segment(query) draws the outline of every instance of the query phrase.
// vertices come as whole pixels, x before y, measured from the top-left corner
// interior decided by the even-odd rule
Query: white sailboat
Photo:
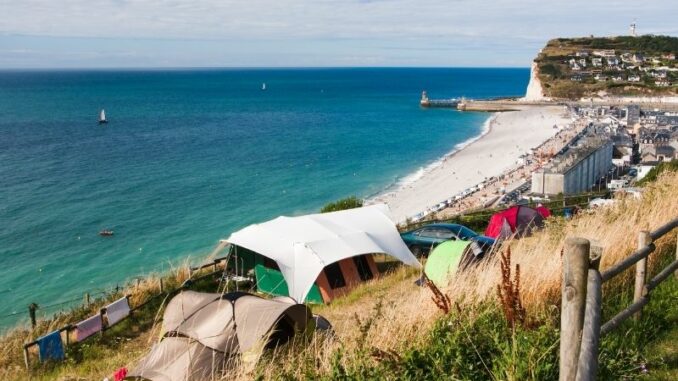
[[[105,112],[105,111],[103,108],[100,112],[99,120],[99,124],[103,124],[107,123]]]
[[[266,90],[266,83],[262,83],[262,85],[261,90],[264,91]]]

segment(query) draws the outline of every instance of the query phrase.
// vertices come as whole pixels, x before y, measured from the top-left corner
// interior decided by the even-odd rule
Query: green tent
[[[255,277],[257,291],[263,293],[276,296],[289,296],[288,287],[281,272],[276,268],[277,266],[274,261],[269,260],[265,257],[245,248],[233,246],[233,251],[228,264],[229,268],[233,269],[237,268],[236,272],[240,274],[245,274],[252,273]],[[305,300],[306,303],[320,304],[324,303],[323,299],[317,284],[314,284]]]
[[[281,272],[275,269],[268,268],[261,264],[257,264],[254,268],[257,284],[257,290],[264,293],[277,296],[289,296],[288,286]],[[323,299],[318,288],[317,284],[313,284],[311,289],[304,302],[316,304],[323,304]]]
[[[457,270],[467,247],[470,245],[470,241],[459,241],[446,241],[436,247],[429,255],[425,265],[424,272],[427,277],[437,286],[441,287],[447,285],[450,274],[454,274]]]

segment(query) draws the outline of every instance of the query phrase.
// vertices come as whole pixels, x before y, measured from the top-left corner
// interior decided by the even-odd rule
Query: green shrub
[[[363,200],[358,198],[355,196],[351,196],[346,198],[333,202],[327,204],[321,209],[321,213],[325,213],[349,209],[363,207]]]

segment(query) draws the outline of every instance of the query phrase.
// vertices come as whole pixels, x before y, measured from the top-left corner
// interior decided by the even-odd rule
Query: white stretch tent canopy
[[[402,240],[392,220],[386,214],[389,208],[384,204],[370,206],[329,213],[290,217],[282,216],[260,224],[254,224],[232,234],[226,241],[235,245],[246,248],[276,261],[287,283],[290,296],[299,301],[303,301],[324,267],[343,259],[364,254],[381,253],[390,255],[411,266],[422,267]]]

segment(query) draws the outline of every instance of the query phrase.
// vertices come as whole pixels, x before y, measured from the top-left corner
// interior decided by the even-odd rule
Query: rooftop
[[[609,138],[605,136],[601,136],[587,135],[577,141],[576,145],[568,146],[569,148],[558,155],[546,166],[542,170],[546,173],[557,173],[564,174],[574,167],[581,161],[597,150],[601,147],[610,142]]]

